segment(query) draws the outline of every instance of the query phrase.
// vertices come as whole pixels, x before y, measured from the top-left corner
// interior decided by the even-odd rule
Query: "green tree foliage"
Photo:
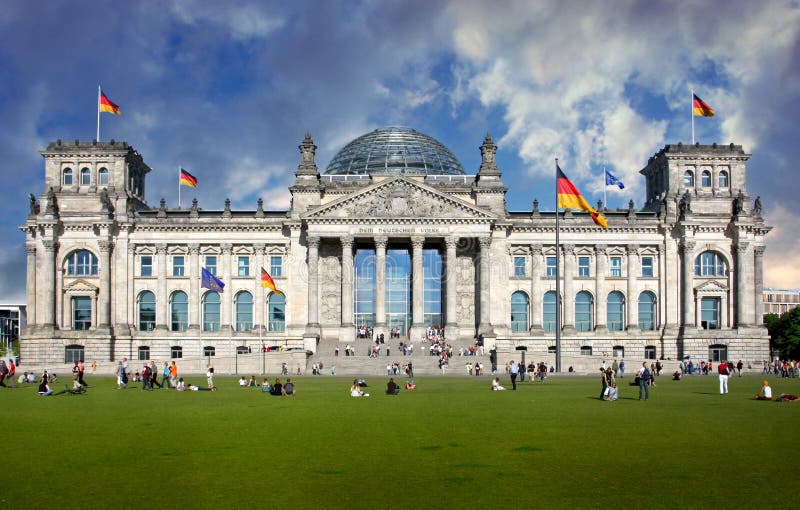
[[[768,314],[764,319],[764,323],[768,330],[771,337],[771,346],[774,353],[782,358],[798,359],[800,356],[800,306],[779,316],[775,314]]]

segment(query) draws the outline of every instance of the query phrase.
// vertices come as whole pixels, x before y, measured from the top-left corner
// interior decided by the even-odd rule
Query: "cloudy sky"
[[[0,173],[4,183],[0,205],[0,302],[24,301],[25,269],[24,236],[18,229],[28,211],[27,193],[43,194],[44,163],[38,152],[50,141],[95,138],[98,83],[122,111],[122,116],[102,115],[101,139],[125,140],[135,147],[154,170],[148,177],[148,202],[155,207],[162,197],[177,206],[177,165],[187,168],[201,181],[197,190],[183,189],[184,204],[196,196],[204,209],[221,209],[227,196],[235,209],[254,209],[260,196],[268,209],[286,209],[303,136],[309,130],[318,148],[317,162],[322,171],[336,151],[353,138],[384,125],[408,125],[441,141],[455,153],[468,173],[475,173],[480,161],[479,147],[487,131],[494,137],[510,210],[529,210],[535,197],[545,211],[554,209],[553,158],[558,156],[566,173],[592,202],[602,197],[600,175],[605,165],[627,184],[623,192],[608,191],[610,207],[643,203],[644,184],[638,173],[650,156],[668,143],[691,142],[690,89],[716,109],[717,117],[696,119],[697,141],[742,144],[753,156],[748,165],[748,192],[762,197],[765,218],[774,228],[768,239],[765,268],[768,287],[800,288],[800,246],[795,226],[800,216],[800,173],[791,159],[796,152],[800,111],[800,6],[796,0],[489,1],[216,1],[186,0],[109,2],[4,0],[0,5]]]

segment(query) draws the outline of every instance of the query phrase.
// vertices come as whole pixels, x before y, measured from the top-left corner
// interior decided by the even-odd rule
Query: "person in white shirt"
[[[768,382],[770,381],[764,380],[761,390],[754,398],[758,400],[772,400],[772,390]]]

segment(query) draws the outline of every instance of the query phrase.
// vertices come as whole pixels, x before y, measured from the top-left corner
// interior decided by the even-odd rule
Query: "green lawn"
[[[4,412],[3,447],[6,470],[3,503],[31,508],[161,507],[176,508],[454,508],[573,507],[656,508],[707,507],[714,501],[759,508],[784,506],[795,480],[794,469],[800,404],[750,401],[760,387],[760,377],[731,378],[729,396],[719,396],[716,376],[696,376],[675,382],[661,376],[648,402],[638,401],[638,389],[624,385],[619,402],[599,402],[600,377],[550,377],[546,383],[521,383],[517,392],[490,392],[488,378],[445,377],[417,378],[418,390],[391,397],[383,394],[386,378],[369,379],[371,398],[350,398],[348,378],[297,377],[298,396],[277,398],[263,395],[259,389],[239,388],[235,378],[218,378],[218,392],[116,390],[112,378],[87,378],[92,387],[86,395],[39,398],[33,385],[0,391]],[[800,393],[800,380],[771,379],[775,392]],[[204,384],[199,376],[190,382]]]

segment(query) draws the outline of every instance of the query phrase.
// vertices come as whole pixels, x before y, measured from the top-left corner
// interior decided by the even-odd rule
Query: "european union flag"
[[[205,268],[202,268],[201,277],[201,287],[209,289],[217,292],[222,293],[225,285],[223,282],[211,273]]]
[[[619,189],[624,189],[624,185],[623,182],[614,176],[607,170],[605,172],[605,182],[606,186],[615,185],[619,187]]]

